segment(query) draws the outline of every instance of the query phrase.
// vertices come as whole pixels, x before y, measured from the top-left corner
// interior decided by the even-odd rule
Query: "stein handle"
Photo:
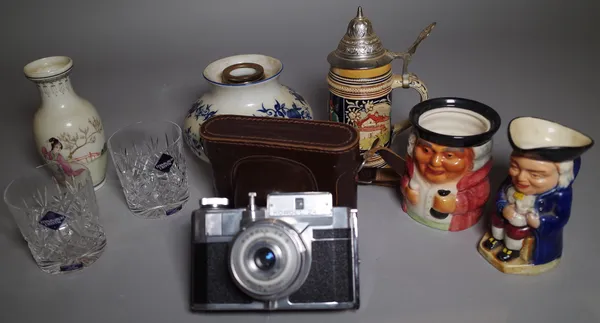
[[[424,29],[423,29],[409,49],[405,52],[392,53],[394,58],[402,58],[403,62],[402,75],[393,75],[392,82],[392,89],[400,87],[405,88],[414,88],[420,95],[421,102],[428,99],[428,92],[424,82],[419,79],[415,74],[408,71],[408,66],[417,48],[424,39],[428,37],[433,29],[436,25],[436,22],[433,22]]]
[[[421,102],[428,99],[428,94],[427,89],[424,83],[418,79],[416,75],[409,73],[406,77],[402,75],[393,75],[393,79],[392,88],[402,87],[405,88],[413,88],[420,94],[420,98]],[[392,128],[390,144],[392,144],[397,135],[407,129],[411,127],[410,120],[403,120],[393,125]]]
[[[403,67],[401,75],[395,74],[392,77],[392,89],[399,88],[411,88],[417,91],[420,96],[420,102],[424,101],[428,99],[428,91],[425,83],[421,80],[413,73],[408,72],[408,65],[416,51],[417,48],[422,41],[429,36],[431,32],[436,25],[436,21],[424,28],[413,43],[406,52],[393,53],[394,58],[403,58]],[[411,127],[407,119],[398,123],[393,125],[390,142],[392,143],[397,134]]]
[[[424,39],[428,37],[433,29],[436,25],[436,22],[434,22],[429,25],[420,33],[415,41],[409,48],[406,52],[392,53],[394,58],[402,58],[403,62],[402,75],[408,75],[408,65],[416,51],[417,48]]]
[[[392,77],[392,86],[391,84],[392,89],[399,88],[399,87],[406,88],[410,88],[415,90],[419,93],[421,102],[428,99],[428,91],[426,86],[423,81],[422,81],[413,73],[407,73],[402,75],[394,74]]]

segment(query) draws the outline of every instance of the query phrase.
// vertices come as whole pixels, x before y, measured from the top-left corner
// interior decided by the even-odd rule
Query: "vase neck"
[[[40,93],[42,100],[46,102],[60,99],[66,96],[72,96],[76,95],[71,84],[70,79],[68,75],[57,78],[51,78],[40,80],[35,80],[36,85]]]
[[[268,90],[272,88],[278,88],[280,85],[277,77],[265,81],[254,84],[235,86],[220,85],[212,84],[217,90],[227,92],[229,91],[238,93],[240,92],[249,91],[264,90]]]

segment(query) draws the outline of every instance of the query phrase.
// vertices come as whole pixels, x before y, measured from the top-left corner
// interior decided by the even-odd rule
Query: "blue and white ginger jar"
[[[205,68],[203,75],[210,85],[210,90],[199,98],[189,110],[184,122],[184,139],[193,152],[203,161],[210,162],[201,150],[199,131],[202,123],[215,115],[222,114],[254,116],[264,116],[288,118],[313,119],[312,109],[303,97],[295,91],[279,82],[279,77],[283,69],[281,61],[272,57],[256,54],[250,54],[226,57],[213,62]],[[251,63],[260,65],[264,71],[264,75],[261,80],[240,84],[227,83],[223,79],[223,71],[234,64]],[[235,76],[257,72],[249,67],[242,67],[227,74]]]

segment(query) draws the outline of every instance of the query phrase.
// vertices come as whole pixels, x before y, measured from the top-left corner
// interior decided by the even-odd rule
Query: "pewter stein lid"
[[[362,7],[359,6],[356,17],[349,22],[346,33],[339,43],[337,49],[330,53],[327,59],[332,67],[352,69],[369,69],[374,68],[388,64],[395,58],[393,54],[386,50],[378,36],[375,33],[371,21],[367,18],[363,16]]]
[[[384,48],[382,43],[374,31],[371,21],[367,18],[363,16],[362,8],[359,5],[356,17],[352,19],[348,25],[346,33],[339,43],[337,49],[330,53],[327,59],[332,68],[357,69],[372,69],[386,65],[396,58],[402,58],[404,62],[403,65],[403,74],[408,72],[407,67],[419,44],[430,34],[436,23],[432,23],[421,32],[415,41],[406,52],[393,52]]]

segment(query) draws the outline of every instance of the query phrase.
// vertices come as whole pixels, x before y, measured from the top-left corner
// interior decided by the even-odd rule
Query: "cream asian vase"
[[[41,98],[41,104],[35,113],[33,123],[33,131],[37,151],[45,161],[53,160],[60,165],[60,171],[68,175],[75,175],[79,171],[74,169],[68,164],[75,162],[85,165],[90,171],[95,190],[101,188],[105,182],[107,159],[107,153],[104,129],[99,115],[95,107],[88,101],[77,95],[73,88],[69,77],[73,67],[73,62],[71,58],[63,56],[53,56],[39,59],[29,63],[24,68],[25,76],[37,85]]]

